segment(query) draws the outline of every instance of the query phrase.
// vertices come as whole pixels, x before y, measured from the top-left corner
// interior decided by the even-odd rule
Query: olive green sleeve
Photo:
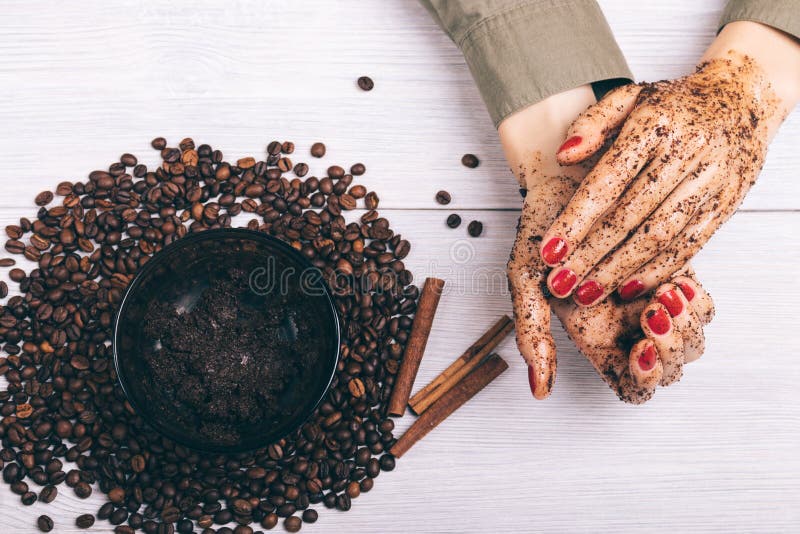
[[[724,11],[719,25],[720,29],[730,22],[739,21],[752,21],[761,23],[783,31],[800,39],[800,0],[730,0]]]
[[[591,0],[420,0],[434,18],[461,50],[496,126],[510,114],[550,96],[585,84],[599,82],[597,86],[609,87],[633,79],[628,66],[597,3]]]

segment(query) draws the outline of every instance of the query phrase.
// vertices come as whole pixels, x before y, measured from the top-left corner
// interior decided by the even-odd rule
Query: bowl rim
[[[226,453],[233,454],[258,450],[290,434],[302,426],[318,408],[327,395],[334,377],[341,355],[341,322],[330,289],[323,276],[319,278],[333,321],[333,327],[335,334],[335,354],[325,387],[321,389],[319,396],[310,407],[284,425],[279,435],[256,446],[219,446],[200,444],[173,431],[171,426],[145,414],[137,405],[126,384],[126,374],[121,371],[120,355],[118,349],[121,329],[120,318],[132,299],[134,294],[146,276],[177,250],[198,241],[237,236],[256,239],[281,248],[306,268],[317,269],[309,260],[287,242],[266,233],[242,228],[218,228],[191,233],[169,244],[152,256],[144,266],[139,269],[131,282],[127,286],[114,317],[112,342],[112,351],[117,380],[127,400],[137,415],[162,436],[176,443],[197,451],[209,453]]]

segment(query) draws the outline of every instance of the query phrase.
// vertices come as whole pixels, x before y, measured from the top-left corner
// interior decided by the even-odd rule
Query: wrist
[[[596,101],[591,85],[584,85],[549,97],[523,109],[504,119],[498,126],[498,132],[508,164],[522,187],[531,188],[551,177],[570,175],[580,180],[584,171],[579,167],[561,167],[556,160],[556,152],[563,141],[569,126],[578,115]]]
[[[750,57],[764,72],[765,77],[780,102],[782,117],[789,113],[800,100],[800,41],[784,32],[758,22],[744,21],[737,21],[726,25],[706,51],[701,61],[728,57],[731,50]]]

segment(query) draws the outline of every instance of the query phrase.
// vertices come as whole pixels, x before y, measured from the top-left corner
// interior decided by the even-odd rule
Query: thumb
[[[528,373],[531,390],[535,398],[542,399],[549,395],[555,379],[556,369],[556,348],[550,329],[550,307],[541,289],[544,278],[544,266],[538,259],[537,244],[532,238],[530,220],[534,215],[528,210],[524,210],[520,218],[516,240],[511,253],[507,268],[515,319],[517,347],[528,365]]]
[[[579,163],[591,157],[602,147],[608,136],[622,124],[634,109],[642,86],[634,84],[628,84],[612,90],[599,101],[591,106],[578,116],[569,128],[567,133],[566,140],[557,153],[557,160],[562,165],[571,165]]]
[[[546,267],[539,255],[538,249],[541,236],[574,190],[575,185],[569,178],[549,180],[528,191],[519,221],[516,238],[507,267],[516,327],[516,341],[521,354],[528,365],[530,387],[535,398],[543,399],[550,395],[555,379],[557,365],[555,344],[551,332],[551,319],[550,306],[542,289],[546,276]]]

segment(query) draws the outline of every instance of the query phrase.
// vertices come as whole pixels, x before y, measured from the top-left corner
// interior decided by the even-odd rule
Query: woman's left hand
[[[573,296],[578,305],[595,305],[616,289],[623,299],[632,299],[664,282],[700,250],[716,229],[734,213],[761,170],[769,141],[794,103],[800,90],[800,79],[774,80],[770,58],[760,61],[758,50],[751,57],[717,43],[695,73],[676,80],[620,87],[581,115],[571,126],[557,158],[561,164],[570,165],[586,160],[599,150],[611,133],[622,127],[612,147],[603,155],[543,237],[540,248],[541,257],[553,268],[547,279],[549,290],[557,297]],[[800,55],[800,45],[773,29],[756,24],[756,32],[777,33],[788,54]],[[730,32],[721,34],[722,41],[739,40],[743,31],[752,32],[752,26],[733,26]],[[784,62],[780,77],[793,68]]]

